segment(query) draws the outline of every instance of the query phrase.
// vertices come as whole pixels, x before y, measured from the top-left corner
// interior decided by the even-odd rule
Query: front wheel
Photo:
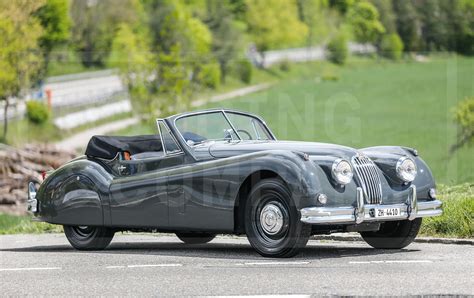
[[[211,241],[215,238],[215,234],[195,232],[196,233],[190,232],[179,232],[175,234],[181,241],[187,244],[203,244],[207,243]]]
[[[110,243],[114,235],[114,231],[108,228],[102,227],[80,226],[68,226],[63,226],[65,235],[70,243],[73,247],[79,250],[102,250],[106,248]]]
[[[299,213],[291,197],[290,192],[281,179],[265,179],[256,184],[252,189],[247,201],[245,209],[245,228],[248,240],[254,249],[260,254],[265,257],[291,257],[297,254],[301,248],[305,246],[311,233],[311,226],[300,221]]]
[[[363,239],[371,246],[375,248],[382,249],[400,249],[405,247],[412,243],[416,237],[419,231],[422,222],[422,218],[417,218],[412,221],[407,220],[401,221],[386,222],[381,225],[379,231],[373,232],[362,232],[360,233]]]

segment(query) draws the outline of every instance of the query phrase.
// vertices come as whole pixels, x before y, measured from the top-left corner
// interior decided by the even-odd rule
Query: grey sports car
[[[185,113],[157,120],[157,135],[126,137],[94,136],[90,141],[84,156],[75,159],[49,174],[36,190],[37,182],[29,184],[28,208],[37,220],[63,225],[66,237],[74,248],[85,250],[106,249],[116,231],[145,231],[174,232],[184,243],[195,244],[210,242],[218,233],[244,234],[257,252],[266,257],[291,257],[304,247],[311,235],[338,232],[359,232],[365,241],[374,248],[397,249],[407,246],[416,238],[423,217],[442,215],[442,203],[436,199],[435,181],[429,168],[414,149],[402,147],[376,147],[357,149],[332,144],[309,142],[278,141],[262,119],[247,113],[221,109]]]

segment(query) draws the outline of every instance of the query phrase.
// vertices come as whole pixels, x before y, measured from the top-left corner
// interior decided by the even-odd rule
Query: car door
[[[185,158],[184,152],[171,134],[169,129],[163,121],[161,119],[157,122],[163,146],[163,154],[158,157],[147,158],[140,160],[124,160],[119,162],[120,176],[114,179],[110,189],[111,195],[110,208],[112,225],[120,227],[132,227],[165,228],[169,226],[168,205],[168,197],[169,193],[168,182],[168,171],[181,166],[184,162]]]

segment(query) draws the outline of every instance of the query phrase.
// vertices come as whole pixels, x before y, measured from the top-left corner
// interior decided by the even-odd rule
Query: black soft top
[[[132,155],[145,152],[153,152],[162,151],[162,146],[160,138],[158,135],[144,135],[140,136],[93,136],[89,142],[85,153],[87,156],[108,159],[112,159],[116,157],[117,153],[124,152],[128,152]]]

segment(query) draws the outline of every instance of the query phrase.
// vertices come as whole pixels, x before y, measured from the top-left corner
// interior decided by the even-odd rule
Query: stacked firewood
[[[26,214],[27,185],[30,181],[35,182],[38,186],[43,180],[42,173],[55,169],[76,156],[75,152],[65,151],[56,149],[54,146],[41,144],[30,144],[21,149],[11,147],[0,144],[0,212],[4,212],[14,214]]]

